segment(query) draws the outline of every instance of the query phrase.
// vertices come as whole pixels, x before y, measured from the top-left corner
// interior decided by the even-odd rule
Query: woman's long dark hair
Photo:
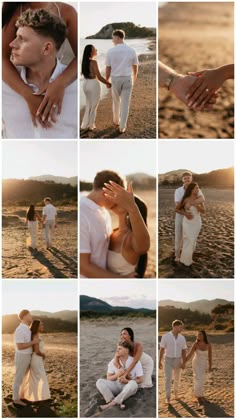
[[[121,332],[122,334],[122,331],[125,331],[123,330],[127,331],[130,337],[132,342],[134,342],[134,333],[132,329],[128,327],[126,327],[122,329]]]
[[[37,334],[39,326],[41,321],[38,319],[35,320],[34,319],[30,327],[31,334],[31,338],[33,338],[34,335]]]
[[[196,185],[197,187],[197,183],[195,182],[191,182],[188,186],[180,203],[180,209],[184,208],[184,200],[189,197],[190,197],[191,194],[193,189],[194,189]]]
[[[148,256],[146,252],[145,254],[141,255],[140,255],[136,269],[136,271],[138,275],[139,278],[144,278],[144,276],[147,266]],[[143,219],[146,226],[147,226],[147,207],[145,203],[137,196],[134,196],[135,202]],[[130,223],[130,227],[132,230],[132,227]]]
[[[84,49],[82,61],[82,67],[81,72],[85,78],[89,78],[90,74],[90,63],[91,55],[93,47],[93,45],[89,44],[90,45],[86,45]]]
[[[8,24],[18,8],[20,9],[21,5],[30,4],[30,2],[13,2],[9,1],[11,2],[3,2],[2,11],[2,28],[6,25]]]
[[[201,330],[200,333],[202,333],[204,342],[207,344],[209,343],[208,340],[207,335],[205,331],[206,330]]]
[[[27,220],[32,221],[34,221],[35,213],[35,207],[32,203],[27,211],[26,216]]]

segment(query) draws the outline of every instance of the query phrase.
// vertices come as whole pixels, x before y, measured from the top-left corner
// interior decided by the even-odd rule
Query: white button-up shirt
[[[161,348],[165,348],[165,356],[167,357],[174,358],[178,358],[182,357],[182,350],[188,349],[187,348],[187,346],[185,338],[180,334],[178,334],[176,339],[175,337],[171,331],[164,335],[163,334],[160,345]]]
[[[183,197],[186,190],[183,186],[180,187],[175,190],[175,195],[174,200],[175,198],[175,203],[180,203]],[[198,197],[201,197],[201,195],[204,199],[204,196],[201,190],[199,188]]]
[[[105,208],[101,207],[94,202],[90,199],[86,197],[82,197],[80,201],[80,253],[85,254],[90,254],[90,258],[91,262],[101,268],[106,269],[107,259],[107,255],[109,244],[110,236],[112,232],[111,218],[109,212]]]
[[[51,204],[47,204],[43,209],[43,215],[47,216],[46,217],[46,221],[54,221],[57,214],[56,208]]]
[[[3,138],[19,139],[40,138],[56,138],[77,138],[77,125],[78,121],[77,112],[77,81],[75,81],[66,87],[62,105],[62,110],[60,115],[56,115],[57,122],[53,123],[53,127],[46,129],[41,127],[41,125],[37,122],[37,127],[34,126],[32,122],[28,106],[24,98],[17,93],[4,82],[2,82],[2,107],[3,129]],[[23,81],[30,86],[33,92],[36,93],[39,91],[38,87],[28,82],[26,78],[26,68],[18,66],[17,69]],[[66,66],[62,64],[57,59],[57,64],[49,81],[49,83],[53,81],[65,70]]]
[[[137,55],[135,50],[125,44],[119,44],[114,47],[108,50],[106,58],[106,66],[111,67],[111,77],[132,76],[132,65],[138,65],[138,60]]]
[[[130,374],[133,380],[134,379],[138,377],[142,377],[143,375],[143,371],[142,366],[140,361],[137,362],[137,363],[131,371]],[[118,372],[118,368],[114,365],[114,359],[108,364],[108,368],[107,373],[112,374],[114,374]],[[124,366],[124,367],[126,371],[131,364],[134,358],[132,356],[128,356],[128,358]]]
[[[15,344],[20,343],[27,343],[31,342],[31,332],[29,328],[30,327],[25,324],[21,323],[20,324],[16,329],[15,332],[14,340],[15,338]],[[16,344],[16,351],[21,353],[24,354],[32,354],[32,346],[29,346],[31,347],[25,349],[19,350]]]

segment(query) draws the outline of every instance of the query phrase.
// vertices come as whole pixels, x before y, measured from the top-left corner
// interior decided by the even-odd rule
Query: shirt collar
[[[57,57],[57,61],[56,66],[50,78],[49,83],[53,82],[54,80],[58,78],[59,75],[63,72],[64,68],[63,64],[60,62],[58,58]],[[26,74],[26,67],[22,66],[21,68],[20,66],[20,75],[25,84],[26,84],[35,92],[33,93],[37,93],[39,89],[37,86],[32,83],[30,83],[27,81]]]

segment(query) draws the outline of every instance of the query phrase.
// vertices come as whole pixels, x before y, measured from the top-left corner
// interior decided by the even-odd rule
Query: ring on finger
[[[208,94],[209,90],[207,87],[205,90]]]
[[[55,109],[57,106],[56,104],[53,104],[52,107],[53,108]]]

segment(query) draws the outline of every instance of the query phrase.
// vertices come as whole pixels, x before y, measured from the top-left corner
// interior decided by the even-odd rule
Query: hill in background
[[[37,180],[43,182],[52,181],[50,182],[65,184],[69,184],[72,186],[77,186],[78,181],[77,176],[71,177],[64,177],[47,174],[48,175],[43,175],[31,177],[29,177],[29,180]]]
[[[212,309],[219,304],[222,305],[229,303],[230,302],[224,299],[217,299],[211,300],[201,299],[203,300],[199,300],[187,303],[187,302],[176,301],[172,300],[162,300],[158,302],[158,306],[161,307],[168,307],[166,306],[184,309],[189,309],[192,311],[198,310],[201,313],[211,313]]]
[[[112,34],[115,29],[120,29],[124,30],[126,35],[125,37],[126,39],[139,38],[145,38],[152,37],[156,35],[156,29],[154,28],[150,28],[138,26],[131,22],[122,22],[120,23],[111,23],[106,25],[102,27],[102,29],[98,32],[96,34],[87,36],[86,39],[110,39],[112,38]]]
[[[135,174],[130,174],[126,176],[127,183],[132,181],[134,191],[139,190],[151,190],[156,189],[156,178],[145,173],[133,173]],[[92,182],[80,181],[80,191],[88,191],[92,190],[92,186],[93,188]]]
[[[225,187],[226,188],[234,188],[234,170],[232,166],[231,168],[215,170],[208,173],[198,174],[193,172],[193,180],[198,183],[201,188],[205,186],[219,188]],[[189,171],[187,168],[182,170],[176,170],[165,173],[158,176],[158,181],[160,186],[173,186],[175,187],[183,185],[181,179],[182,175],[185,171]]]

